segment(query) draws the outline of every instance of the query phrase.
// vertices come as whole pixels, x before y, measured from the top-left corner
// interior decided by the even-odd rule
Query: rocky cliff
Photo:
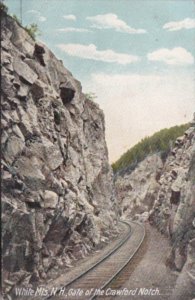
[[[195,294],[194,280],[195,268],[195,120],[194,120],[191,127],[186,131],[184,135],[176,140],[175,147],[172,152],[168,157],[159,181],[160,187],[158,194],[153,207],[150,213],[149,222],[158,228],[161,232],[169,237],[172,246],[167,258],[166,264],[172,269],[180,272],[172,298],[176,300],[189,299]]]
[[[149,156],[137,166],[137,168],[129,174],[116,177],[116,193],[122,209],[122,215],[127,218],[134,218],[143,221],[149,221],[153,226],[157,227],[159,231],[170,239],[171,247],[171,251],[168,255],[166,263],[172,270],[182,271],[179,277],[174,294],[174,299],[184,299],[185,295],[192,295],[193,290],[195,294],[194,286],[195,262],[195,118],[190,127],[183,136],[177,139],[171,152],[168,156],[165,162],[162,162],[160,155],[156,154]]]
[[[18,282],[28,284],[48,277],[52,270],[57,270],[61,266],[70,266],[72,260],[81,258],[116,233],[116,224],[118,219],[116,202],[113,192],[112,172],[108,162],[108,156],[104,132],[105,128],[103,112],[97,104],[87,99],[83,93],[80,84],[46,46],[33,40],[28,34],[26,30],[10,17],[2,13],[2,62],[2,182],[2,212],[3,266],[4,282],[9,286]]]
[[[116,194],[120,205],[121,213],[125,218],[147,218],[149,212],[152,208],[159,189],[160,185],[157,180],[162,171],[163,165],[161,158],[158,154],[154,154],[149,156],[144,160],[130,173],[125,173],[122,175],[117,175],[115,180]]]

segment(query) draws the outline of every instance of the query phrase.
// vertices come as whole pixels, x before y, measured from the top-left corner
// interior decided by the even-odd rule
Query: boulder
[[[46,208],[50,208],[55,209],[58,202],[58,196],[55,192],[47,190],[46,190],[44,194],[44,207]]]
[[[34,190],[38,183],[39,182],[40,183],[45,182],[45,177],[42,172],[41,169],[43,164],[37,157],[33,156],[30,157],[30,158],[23,156],[19,158],[18,158],[16,162],[14,163],[14,167],[21,176],[26,178],[27,180],[28,178],[28,185]]]
[[[21,138],[11,135],[13,136],[9,137],[8,142],[7,141],[6,146],[3,152],[3,155],[5,159],[8,163],[12,164],[13,162],[20,153],[21,155],[22,150],[23,150],[25,145],[24,140],[21,139]]]
[[[45,139],[43,139],[44,155],[44,159],[46,162],[48,166],[51,170],[55,170],[56,169],[62,164],[64,159],[63,158],[60,150],[58,145],[56,144],[52,144],[49,140]]]
[[[20,59],[17,56],[14,60],[13,65],[14,70],[20,77],[25,82],[26,82],[31,85],[35,82],[38,77],[36,73],[25,63]]]
[[[31,92],[33,96],[33,99],[36,101],[40,100],[39,99],[44,97],[45,87],[45,86],[42,81],[38,80],[36,80],[32,86],[31,88]]]
[[[25,85],[26,84],[21,84],[17,92],[17,96],[23,100],[26,100],[26,98],[29,92],[29,86]]]

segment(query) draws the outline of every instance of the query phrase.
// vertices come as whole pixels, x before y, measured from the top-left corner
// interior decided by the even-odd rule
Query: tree
[[[159,153],[160,154],[163,161],[165,161],[169,153],[172,148],[172,145],[176,138],[184,134],[185,131],[189,128],[189,124],[185,124],[180,126],[175,126],[168,129],[163,129],[156,133],[150,137],[146,137],[143,139],[137,144],[130,149],[125,153],[114,163],[112,165],[114,172],[119,172],[126,169],[131,169],[134,167],[140,162],[148,155],[155,153]]]

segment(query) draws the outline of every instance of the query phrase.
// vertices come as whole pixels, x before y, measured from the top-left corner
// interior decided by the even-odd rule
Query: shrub
[[[88,100],[94,101],[97,97],[95,94],[96,93],[89,92],[91,93],[86,93],[85,95]]]
[[[13,14],[15,15],[12,16],[15,21],[20,25],[21,25],[21,21],[20,20],[17,16],[18,15]]]
[[[26,30],[33,40],[35,40],[37,35],[40,35],[40,32],[38,28],[38,25],[34,23],[33,23],[29,25],[28,25],[25,27],[23,28]]]
[[[7,13],[8,12],[8,8],[1,0],[0,3],[0,12],[3,12]]]
[[[17,15],[13,14],[15,15],[12,15],[12,18],[21,26],[25,29],[34,41],[35,41],[36,37],[42,33],[40,31],[37,24],[35,23],[30,24],[26,26],[22,26],[21,20],[19,19]],[[7,13],[8,11],[8,9],[6,5],[2,2],[0,2],[0,12],[4,12]]]

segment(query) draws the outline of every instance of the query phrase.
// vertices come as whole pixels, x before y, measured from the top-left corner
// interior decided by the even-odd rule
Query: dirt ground
[[[114,297],[114,299],[147,300],[168,300],[171,294],[177,278],[178,274],[175,272],[170,271],[170,269],[165,266],[166,257],[170,249],[169,243],[168,239],[161,235],[156,229],[152,227],[148,224],[146,224],[146,237],[144,242],[141,248],[133,260],[121,274],[117,281],[112,284],[111,288],[116,289],[121,289],[125,288],[132,291],[136,295],[120,296]],[[106,299],[113,299],[113,295],[112,297],[106,297]],[[150,288],[152,290],[150,293]]]

